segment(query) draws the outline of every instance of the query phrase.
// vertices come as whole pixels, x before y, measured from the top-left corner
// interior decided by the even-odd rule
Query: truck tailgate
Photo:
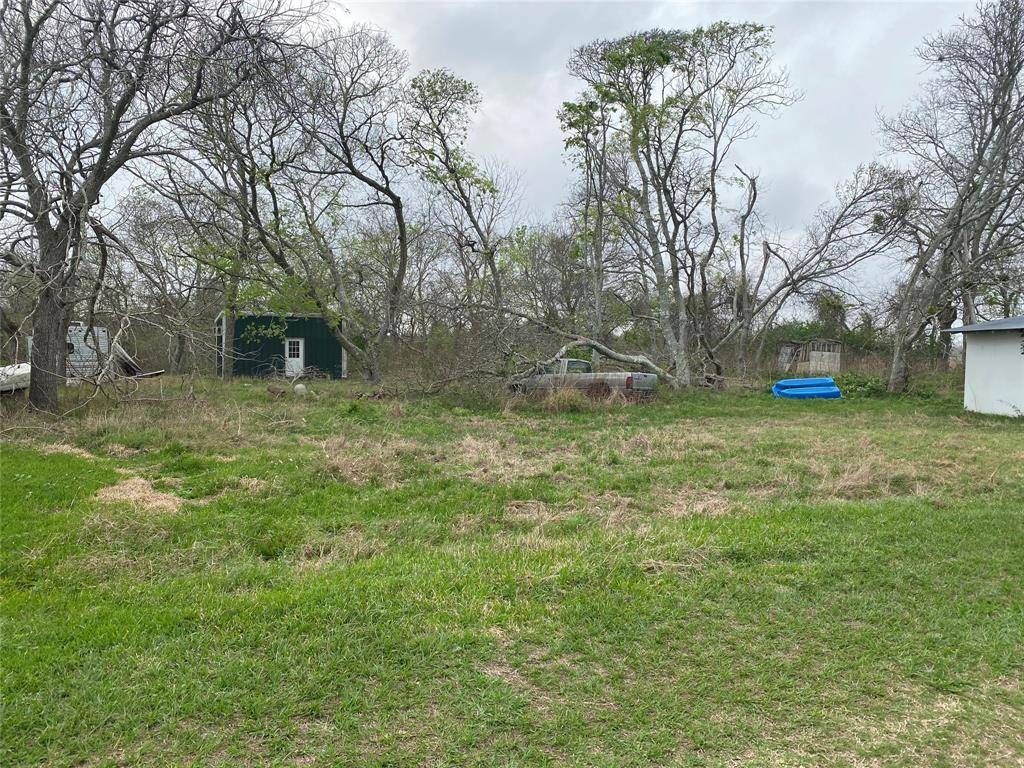
[[[657,375],[648,373],[637,373],[635,372],[630,375],[632,385],[631,390],[636,391],[652,392],[656,389],[657,383]]]

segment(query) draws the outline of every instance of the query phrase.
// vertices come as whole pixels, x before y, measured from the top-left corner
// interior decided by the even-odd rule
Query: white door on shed
[[[285,376],[297,376],[301,374],[305,368],[304,359],[304,338],[285,338]]]

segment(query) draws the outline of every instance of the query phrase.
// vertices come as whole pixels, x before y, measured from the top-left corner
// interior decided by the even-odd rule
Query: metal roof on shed
[[[1018,330],[1024,330],[1024,315],[1014,317],[1001,319],[954,328],[947,329],[942,332],[955,333],[961,333],[995,331]]]

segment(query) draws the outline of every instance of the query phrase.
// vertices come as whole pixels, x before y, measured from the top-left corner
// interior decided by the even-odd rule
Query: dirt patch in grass
[[[136,509],[150,513],[165,514],[178,512],[184,502],[182,498],[172,494],[156,490],[150,481],[142,477],[134,476],[125,478],[115,485],[104,487],[97,492],[94,499],[104,504],[127,504]]]

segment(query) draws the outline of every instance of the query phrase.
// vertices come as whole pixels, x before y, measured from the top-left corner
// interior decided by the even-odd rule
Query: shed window
[[[290,358],[298,358],[301,356],[300,341],[299,339],[288,339],[287,356]]]

